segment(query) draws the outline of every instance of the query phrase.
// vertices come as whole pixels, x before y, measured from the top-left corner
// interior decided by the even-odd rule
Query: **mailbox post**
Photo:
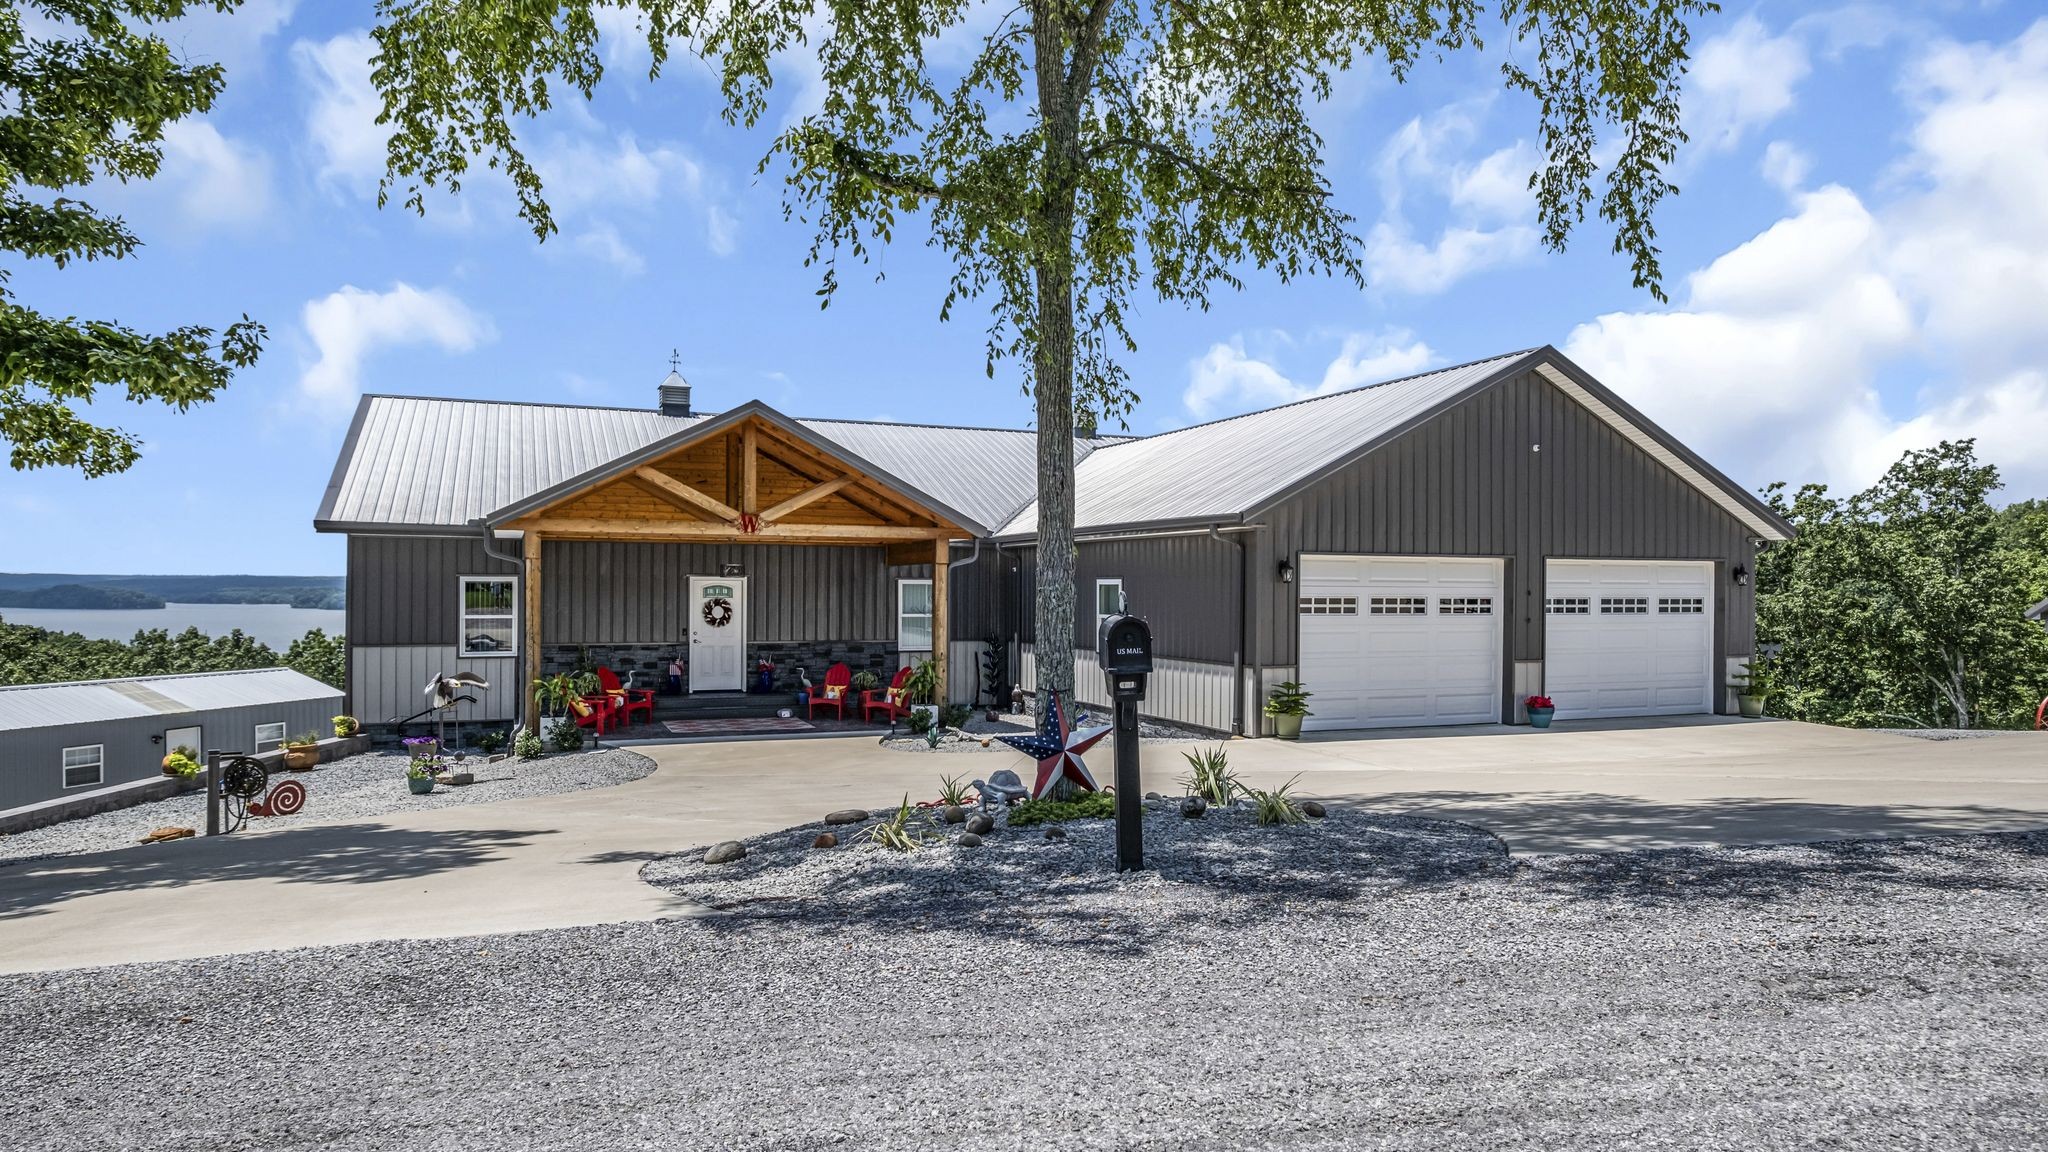
[[[1120,612],[1103,619],[1098,636],[1098,653],[1114,708],[1116,815],[1116,839],[1119,872],[1143,869],[1142,827],[1143,811],[1137,705],[1145,696],[1147,678],[1152,669],[1152,644],[1149,625],[1141,618]]]

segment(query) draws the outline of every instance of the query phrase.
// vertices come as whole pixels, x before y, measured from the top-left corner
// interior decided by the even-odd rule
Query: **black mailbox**
[[[1120,613],[1107,616],[1100,626],[1098,640],[1099,662],[1104,673],[1108,676],[1149,674],[1153,670],[1152,641],[1149,625],[1142,618]]]

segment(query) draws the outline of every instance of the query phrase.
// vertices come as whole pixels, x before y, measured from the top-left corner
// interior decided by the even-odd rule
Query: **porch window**
[[[900,651],[931,651],[933,647],[933,613],[934,607],[932,583],[931,579],[903,579],[898,581],[898,647]]]
[[[260,753],[280,747],[287,734],[287,724],[284,722],[260,723],[253,728],[254,751]]]
[[[1095,586],[1096,610],[1095,620],[1096,625],[1095,636],[1100,637],[1102,624],[1109,616],[1122,612],[1123,596],[1123,587],[1121,578],[1097,579]]]
[[[69,747],[62,750],[62,775],[63,787],[67,789],[97,785],[103,782],[104,745],[97,745]]]
[[[464,657],[509,657],[516,653],[517,579],[512,577],[476,577],[460,576],[460,651]]]

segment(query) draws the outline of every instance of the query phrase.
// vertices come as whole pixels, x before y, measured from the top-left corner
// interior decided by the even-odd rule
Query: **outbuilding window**
[[[517,649],[517,579],[512,577],[480,577],[460,576],[460,647],[462,656],[484,658],[513,656]]]
[[[97,745],[69,747],[62,749],[62,786],[67,789],[97,785],[103,782],[104,745]]]
[[[929,579],[904,579],[898,581],[898,647],[900,651],[932,651],[934,642],[933,619],[934,611],[933,582]]]
[[[1096,634],[1099,638],[1101,626],[1108,617],[1123,612],[1123,587],[1121,578],[1105,578],[1096,580],[1095,587],[1096,608],[1095,612]]]
[[[254,729],[254,751],[260,753],[280,747],[287,734],[287,722],[257,724]]]

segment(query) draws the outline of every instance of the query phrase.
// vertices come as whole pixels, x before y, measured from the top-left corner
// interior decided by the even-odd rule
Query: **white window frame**
[[[1119,576],[1096,579],[1093,605],[1095,613],[1095,637],[1100,637],[1102,624],[1112,613],[1106,613],[1101,610],[1102,600],[1102,589],[1106,586],[1114,587],[1118,592],[1117,602],[1120,608],[1123,602],[1123,579]]]
[[[909,613],[905,612],[904,589],[909,586],[922,586],[930,590],[935,582],[930,578],[902,578],[897,581],[896,610],[896,630],[899,652],[932,652],[932,645],[935,641],[935,619],[937,606],[935,598],[930,595],[926,598],[932,602],[932,610],[926,613]],[[934,638],[924,646],[913,648],[906,645],[903,623],[906,618],[919,618],[927,620],[930,624],[926,634]]]
[[[105,779],[104,744],[70,746],[63,749],[60,758],[60,782],[64,790],[101,786]],[[84,764],[72,765],[69,760],[72,753],[91,750],[95,757],[94,766],[97,770],[94,780],[73,784],[68,777],[74,767],[84,767]]]
[[[457,651],[459,659],[487,659],[510,658],[517,656],[521,646],[519,606],[521,602],[519,578],[515,576],[491,575],[459,575],[457,604],[458,612]],[[480,620],[506,620],[510,622],[512,639],[508,648],[502,651],[484,652],[472,652],[467,649],[468,623],[472,618]],[[472,584],[491,584],[508,582],[511,586],[512,610],[508,613],[472,613],[467,606],[467,588]]]
[[[258,723],[253,729],[253,752],[260,753],[280,747],[288,734],[288,721]],[[266,730],[275,730],[276,735],[272,737],[265,737]]]

